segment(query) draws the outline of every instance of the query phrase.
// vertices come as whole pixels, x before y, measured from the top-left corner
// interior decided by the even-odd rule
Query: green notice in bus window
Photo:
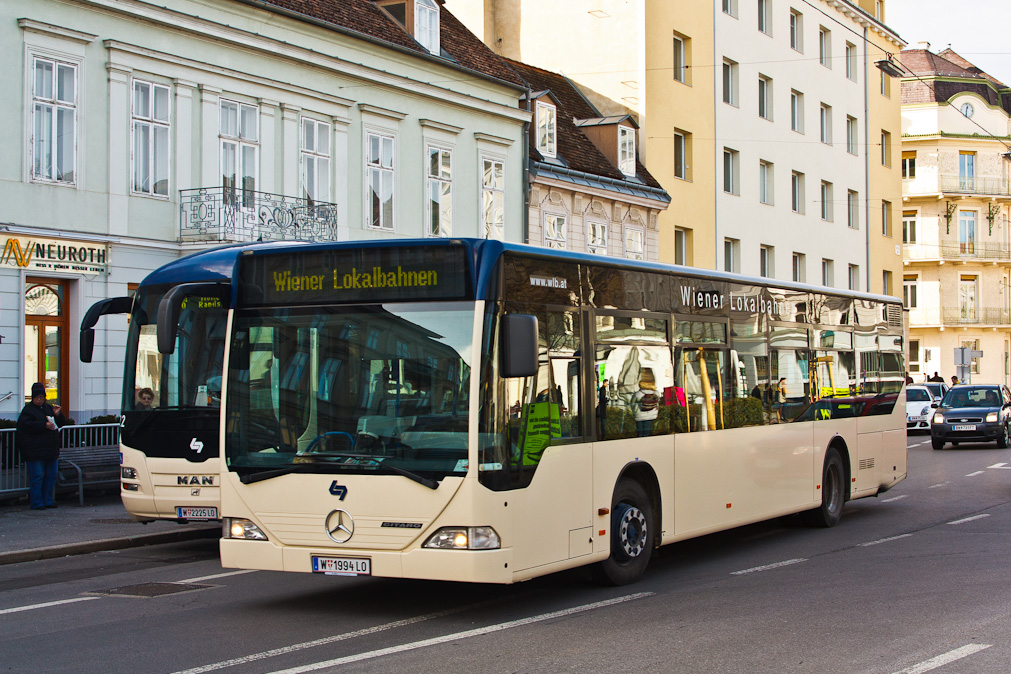
[[[524,436],[522,452],[522,465],[538,465],[544,451],[550,444],[552,438],[561,437],[560,414],[560,405],[553,403],[542,402],[527,405],[524,416],[525,422]]]

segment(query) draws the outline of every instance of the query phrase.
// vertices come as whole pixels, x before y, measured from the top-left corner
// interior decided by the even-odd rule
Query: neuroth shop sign
[[[108,245],[99,243],[16,235],[8,235],[3,242],[3,248],[0,254],[0,267],[15,267],[32,270],[58,271],[90,275],[107,272],[108,262]]]

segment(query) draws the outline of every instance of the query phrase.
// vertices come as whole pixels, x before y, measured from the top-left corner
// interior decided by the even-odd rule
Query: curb
[[[0,565],[10,564],[104,551],[125,549],[204,538],[219,538],[221,529],[219,525],[203,527],[182,531],[165,532],[96,540],[0,553]]]

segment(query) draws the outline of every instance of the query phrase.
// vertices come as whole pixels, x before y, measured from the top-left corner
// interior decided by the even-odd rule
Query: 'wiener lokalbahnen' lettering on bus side
[[[353,267],[349,272],[343,273],[336,269],[333,272],[333,290],[350,290],[380,288],[401,288],[430,287],[438,285],[438,275],[436,270],[406,271],[399,265],[395,271],[387,271],[377,266],[370,270],[362,272]],[[288,271],[272,273],[276,292],[315,290],[324,290],[325,274],[295,275]]]
[[[786,313],[786,307],[785,303],[769,300],[761,296],[734,295],[732,292],[729,297],[729,303],[731,311],[746,312],[754,312],[771,315],[782,315]],[[718,291],[698,290],[689,286],[680,286],[681,303],[684,307],[722,309],[726,307],[728,298]]]

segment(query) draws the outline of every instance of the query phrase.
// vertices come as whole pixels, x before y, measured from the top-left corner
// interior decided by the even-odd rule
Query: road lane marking
[[[194,583],[231,576],[246,574],[255,572],[257,570],[236,570],[238,571],[226,572],[201,577],[175,581],[174,582],[178,584],[189,584]]]
[[[932,489],[942,487],[948,485],[949,483],[947,480],[946,482],[935,484],[928,487],[930,489]]]
[[[769,570],[807,561],[807,558],[797,558],[775,563],[732,572],[731,575],[742,575]]]
[[[954,521],[949,522],[947,524],[956,525],[973,521],[989,517],[989,514],[981,514]]]
[[[951,651],[914,665],[895,673],[896,674],[922,674],[986,649],[990,648],[991,644],[970,644]]]
[[[907,493],[902,495],[900,495],[886,499],[883,500],[882,503],[887,503],[897,501],[908,497]]]
[[[976,471],[972,473],[966,475],[966,477],[972,477],[980,475],[985,473],[985,471],[980,470],[982,471]]]
[[[585,612],[654,595],[654,592],[643,592],[588,604],[530,617],[450,634],[442,636],[371,651],[278,671],[270,674],[299,674],[377,658],[394,654],[485,635],[501,631]]]
[[[79,598],[68,599],[23,606],[19,607],[14,607],[6,609],[0,609],[0,614],[6,614],[48,607],[96,599],[100,597],[77,597]]]
[[[1008,463],[1001,462],[1003,463],[998,463],[987,467],[990,469],[1011,469],[1007,464]]]
[[[912,534],[908,533],[905,534],[894,536],[860,544],[860,546],[865,547],[879,544],[893,541],[912,536]]]

